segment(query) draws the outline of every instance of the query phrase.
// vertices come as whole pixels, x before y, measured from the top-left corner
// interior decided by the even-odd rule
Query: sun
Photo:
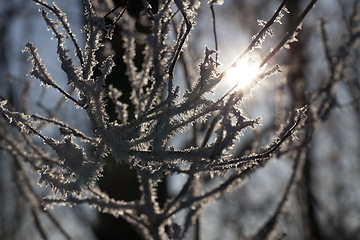
[[[235,87],[240,90],[244,90],[244,91],[253,87],[256,83],[256,77],[259,72],[259,68],[255,61],[251,58],[243,58],[245,59],[241,59],[236,62],[236,66],[230,67],[226,72],[225,78],[226,84],[227,85],[231,87]]]

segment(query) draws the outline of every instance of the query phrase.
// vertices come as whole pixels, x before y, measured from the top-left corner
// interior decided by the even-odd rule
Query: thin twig
[[[204,148],[208,142],[209,138],[210,140],[211,132],[212,134],[214,127],[215,129],[216,124],[218,121],[220,117],[220,112],[221,111],[217,112],[208,128],[208,129],[202,143],[201,148]]]
[[[38,3],[38,4],[43,6],[47,8],[54,13],[55,11],[55,9],[51,7],[45,2],[37,0],[32,0],[37,3]]]
[[[82,67],[84,67],[84,62],[83,55],[81,49],[78,44],[77,40],[75,36],[71,30],[65,22],[63,22],[63,19],[59,14],[58,8],[54,6],[55,7],[51,7],[45,2],[37,0],[32,0],[35,2],[45,7],[55,14],[57,18],[61,21],[63,27],[66,31],[70,37],[74,45],[75,49],[75,53],[79,60]]]
[[[210,7],[212,15],[213,28],[214,38],[215,43],[216,57],[216,64],[219,65],[218,60],[218,44],[217,37],[216,28],[215,13],[214,9],[213,4],[210,4]]]
[[[123,0],[123,1],[118,4],[118,5],[113,8],[106,14],[104,14],[106,15],[102,18],[105,19],[112,13],[117,9],[124,3],[127,1],[130,2],[127,0]]]
[[[289,196],[292,191],[296,186],[297,181],[300,179],[301,175],[301,170],[302,170],[305,163],[305,159],[302,153],[299,153],[294,163],[293,170],[292,174],[288,183],[285,191],[282,198],[278,204],[278,205],[275,211],[270,217],[266,223],[259,229],[255,236],[250,239],[253,240],[258,240],[267,239],[267,238],[273,231],[280,215],[283,211],[285,204],[289,198]]]
[[[271,58],[276,54],[293,35],[293,34],[296,30],[305,17],[317,1],[318,0],[312,0],[293,25],[289,30],[285,36],[280,42],[265,58],[259,66],[259,68],[262,68],[268,61]]]
[[[131,0],[128,0],[122,11],[114,20],[112,24],[115,25],[121,18],[129,6]]]
[[[219,82],[223,79],[226,74],[228,70],[236,65],[237,61],[244,57],[247,53],[251,51],[266,32],[275,21],[277,17],[287,1],[288,0],[284,0],[278,8],[274,15],[272,17],[257,35],[247,48],[245,49],[241,55],[237,57],[237,59],[222,72],[219,77]],[[205,146],[209,138],[211,133],[220,117],[220,113],[217,113],[214,118],[209,128],[203,141],[202,146]],[[213,27],[215,39],[216,51],[218,51],[217,43],[216,30],[214,9],[213,11],[212,5],[210,5],[211,11],[212,9],[213,19]],[[235,89],[237,87],[238,83],[225,93],[221,99],[222,99]],[[217,56],[217,52],[216,55],[216,64],[218,61]]]
[[[172,87],[172,83],[174,71],[175,66],[177,61],[179,57],[186,40],[186,39],[190,33],[192,26],[186,15],[182,10],[181,12],[184,18],[186,25],[186,31],[182,37],[178,48],[177,48],[175,53],[171,64],[169,70],[169,74],[168,93],[168,97],[172,96],[171,95]]]
[[[78,137],[91,142],[96,142],[96,138],[92,138],[87,136],[83,133],[78,130],[71,127],[66,124],[55,119],[48,118],[44,117],[34,114],[31,114],[33,115],[29,115],[35,120],[41,120],[45,122],[52,123],[50,124],[56,125],[69,130],[74,136]]]
[[[256,45],[259,41],[264,35],[270,27],[275,21],[280,12],[283,8],[288,0],[283,0],[283,1],[276,11],[274,15],[272,17],[261,30],[247,48],[236,58],[234,62],[230,65],[220,74],[219,79],[220,80],[222,80],[226,74],[227,71],[231,68],[235,66],[236,66],[237,61],[243,58],[247,53],[251,52]]]

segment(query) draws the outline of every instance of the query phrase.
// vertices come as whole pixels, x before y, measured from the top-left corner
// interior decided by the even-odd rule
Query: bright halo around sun
[[[244,58],[237,61],[235,66],[228,69],[225,76],[226,85],[232,87],[236,85],[236,89],[246,90],[252,87],[256,84],[255,80],[257,75],[259,72],[259,68],[257,63],[253,60],[249,58]]]

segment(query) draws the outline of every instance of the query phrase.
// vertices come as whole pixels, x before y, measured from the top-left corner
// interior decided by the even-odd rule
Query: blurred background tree
[[[263,116],[262,125],[254,133],[246,133],[234,150],[240,156],[249,151],[264,145],[271,139],[292,110],[317,101],[318,107],[309,110],[316,117],[308,116],[309,126],[304,136],[299,133],[302,145],[298,146],[286,145],[266,167],[255,172],[243,187],[222,197],[203,211],[197,222],[204,239],[237,239],[257,233],[274,213],[289,181],[293,162],[300,155],[304,160],[302,174],[295,191],[290,194],[288,204],[283,208],[273,237],[288,239],[360,239],[360,205],[359,125],[359,51],[357,47],[359,35],[359,0],[318,1],[316,6],[304,20],[297,42],[292,43],[289,49],[282,49],[268,64],[280,63],[284,73],[263,82],[242,105],[250,117]],[[88,214],[80,207],[65,211],[71,215],[59,214],[60,209],[54,209],[55,220],[51,222],[52,214],[37,214],[41,207],[30,203],[19,187],[9,185],[18,168],[15,163],[4,158],[0,151],[1,180],[0,189],[0,239],[27,239],[54,239],[72,236],[76,239],[141,239],[126,222],[105,214]],[[34,29],[46,27],[41,21],[23,19],[40,19],[32,1],[9,1],[1,0],[0,41],[0,94],[18,108],[26,109],[22,96],[27,94],[31,80],[24,79],[30,66],[20,51],[31,36],[28,23]],[[240,54],[260,28],[256,23],[258,19],[269,19],[281,1],[271,0],[228,0],[221,6],[215,6],[219,54],[219,60],[225,68]],[[185,76],[198,70],[198,59],[202,58],[204,44],[215,49],[210,9],[206,5],[207,1],[202,1],[203,5],[196,20],[198,24],[192,34],[193,40],[188,44],[191,51],[184,52],[181,58],[183,69],[176,69],[177,78]],[[139,197],[136,175],[125,165],[117,165],[110,155],[104,170],[104,176],[99,182],[100,188],[116,199],[132,200]],[[118,34],[121,29],[115,29],[114,41],[104,42],[105,46],[97,55],[100,61],[111,51],[115,54],[116,66],[107,82],[122,90],[122,100],[130,105],[129,118],[133,118],[132,104],[129,100],[131,89],[125,73],[125,66],[122,58],[124,51],[121,38]],[[266,57],[270,48],[275,46],[292,26],[309,1],[290,0],[286,7],[291,12],[282,19],[283,25],[274,26],[274,37],[268,38],[262,48],[255,51],[258,56]],[[143,2],[132,0],[127,10],[129,14],[137,19],[136,27],[140,33],[149,33],[150,22],[142,14]],[[81,1],[72,1],[66,9],[66,3],[57,3],[68,16],[70,23],[80,29],[83,21]],[[160,203],[173,194],[181,178],[172,177],[163,181],[158,188]],[[185,146],[198,141],[198,136],[203,134],[208,127],[197,123],[191,135],[180,138],[176,144]],[[95,9],[101,17],[121,1],[94,1]],[[72,117],[51,106],[39,106],[40,99],[28,104],[35,109],[67,118]],[[140,38],[136,42],[137,56],[136,66],[141,69],[143,45]],[[221,179],[218,175],[213,178],[204,175],[202,180],[208,186]],[[79,224],[69,230],[65,222],[70,218],[79,219]],[[35,225],[50,226],[47,233],[37,233]],[[286,150],[299,147],[298,156],[286,155]],[[111,118],[115,119],[114,106],[109,102],[107,110]],[[50,34],[40,39],[37,33],[34,42],[39,41],[49,42]],[[155,13],[161,1],[148,1],[153,7]],[[24,91],[19,93],[17,84],[22,84]],[[55,47],[50,46],[48,51],[54,51]],[[39,199],[44,190],[39,189]],[[322,100],[323,95],[330,96]],[[29,216],[34,220],[29,223]],[[187,238],[193,239],[192,233]]]

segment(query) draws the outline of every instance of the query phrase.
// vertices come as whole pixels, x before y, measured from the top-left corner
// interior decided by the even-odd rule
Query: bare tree
[[[348,24],[341,43],[335,51],[330,47],[324,21],[319,23],[329,74],[315,90],[308,88],[301,62],[301,52],[293,52],[294,56],[300,56],[300,62],[294,62],[288,70],[288,81],[275,87],[274,94],[277,105],[274,122],[267,127],[259,129],[262,117],[252,118],[244,113],[242,105],[265,79],[282,71],[279,65],[270,62],[278,52],[297,41],[302,22],[317,1],[311,0],[301,11],[297,11],[299,1],[283,0],[268,21],[258,20],[261,29],[253,38],[246,49],[228,66],[220,71],[219,53],[215,5],[222,5],[222,1],[209,1],[215,45],[215,49],[204,47],[203,57],[198,67],[194,67],[192,48],[187,48],[195,25],[195,18],[200,10],[200,1],[159,1],[158,5],[149,1],[141,1],[142,15],[137,18],[128,13],[133,1],[123,1],[113,6],[108,2],[84,0],[86,42],[83,50],[71,29],[66,16],[55,4],[51,5],[39,0],[32,0],[40,6],[40,12],[49,29],[54,33],[60,66],[66,75],[71,90],[63,89],[48,72],[33,44],[29,41],[25,47],[33,66],[29,75],[39,80],[42,85],[56,89],[63,96],[58,105],[63,106],[65,100],[73,103],[76,110],[85,112],[89,120],[91,134],[86,134],[57,118],[49,112],[49,116],[42,116],[12,105],[8,96],[1,96],[0,107],[0,136],[3,161],[9,161],[14,184],[30,206],[36,227],[43,239],[51,238],[44,228],[40,218],[43,210],[55,205],[71,205],[87,204],[105,213],[125,219],[146,239],[183,239],[188,236],[190,227],[194,229],[195,239],[201,239],[201,214],[206,205],[229,193],[237,193],[238,188],[245,185],[245,180],[275,158],[289,158],[293,168],[282,193],[278,195],[271,214],[263,217],[262,225],[249,234],[239,231],[239,236],[254,239],[281,238],[283,232],[278,224],[286,219],[286,207],[295,191],[298,197],[297,201],[290,201],[299,208],[302,226],[300,237],[307,239],[320,239],[326,236],[314,211],[314,195],[312,191],[311,164],[311,144],[315,130],[327,119],[332,111],[339,105],[334,92],[349,70],[356,72],[355,64],[358,60],[355,49],[360,33],[358,27],[359,2],[355,1],[349,16],[344,9],[344,21]],[[135,171],[138,179],[140,195],[137,200],[124,200],[112,198],[98,186],[108,154]],[[126,100],[121,97],[124,93],[107,81],[114,68],[116,56],[109,49],[101,52],[102,58],[96,55],[102,47],[109,47],[120,35],[124,50],[122,57],[132,92]],[[243,89],[238,86],[246,79],[245,70],[239,73],[236,83],[216,99],[209,96],[225,79],[227,74],[244,60],[257,71],[251,77],[251,84]],[[178,173],[186,175],[187,181],[177,195],[166,199],[165,204],[159,204],[157,191],[159,182],[167,176]],[[254,62],[250,56],[253,52],[262,47],[267,35],[273,36],[273,25],[280,23],[284,14],[290,15],[285,33],[260,62]],[[40,178],[37,184],[49,186],[54,194],[41,198],[34,189],[31,172],[36,172]],[[182,132],[190,133],[191,139],[181,149],[171,145],[171,139]],[[183,67],[185,88],[181,93],[178,78],[175,82],[175,68]],[[61,231],[66,238],[71,239],[71,233],[63,229],[51,212],[46,210],[48,217]],[[239,148],[238,142],[245,130],[254,132],[254,136]],[[58,129],[62,135],[57,137],[46,135],[48,125]],[[285,87],[293,99],[289,106],[282,105]],[[74,45],[73,61],[66,46],[67,41]],[[105,107],[111,103],[117,115],[112,117]],[[182,211],[185,213],[181,224],[173,219]],[[353,99],[357,99],[357,88],[351,87]],[[118,182],[113,184],[120,187],[127,182]],[[212,182],[214,186],[208,189],[207,182]],[[302,40],[295,49],[301,49]],[[141,66],[134,58],[140,58]],[[356,79],[350,83],[358,85]],[[354,237],[358,236],[357,232],[352,233]]]

